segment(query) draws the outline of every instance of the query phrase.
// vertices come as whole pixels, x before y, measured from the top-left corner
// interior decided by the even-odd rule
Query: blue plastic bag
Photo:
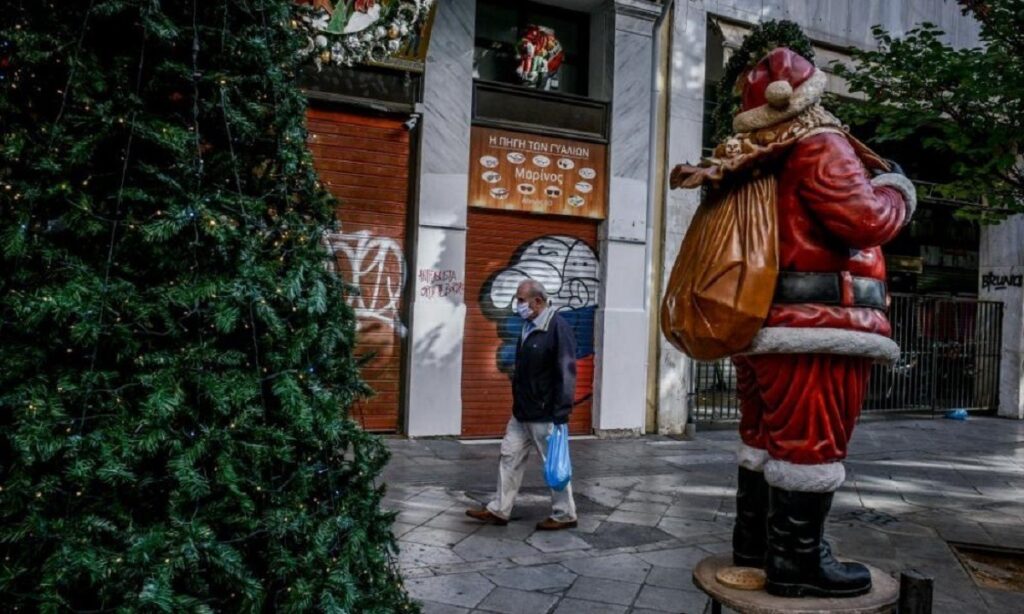
[[[570,481],[572,474],[572,469],[569,452],[567,424],[554,425],[553,431],[548,439],[548,447],[544,470],[546,482],[550,488],[559,491],[563,491]]]
[[[958,420],[967,420],[968,416],[968,412],[964,409],[955,409],[945,414],[945,418],[949,419]]]

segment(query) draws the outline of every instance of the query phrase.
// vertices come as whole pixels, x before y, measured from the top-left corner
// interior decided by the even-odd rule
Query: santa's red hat
[[[804,57],[785,47],[778,47],[773,50],[740,78],[742,97],[741,112],[736,115],[733,122],[733,129],[737,132],[746,132],[767,127],[794,117],[820,100],[825,88],[827,79],[825,73]]]

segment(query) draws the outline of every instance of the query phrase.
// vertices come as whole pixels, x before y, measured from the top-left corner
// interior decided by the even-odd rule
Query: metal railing
[[[942,411],[961,408],[974,411],[994,411],[998,404],[1002,327],[1002,303],[972,299],[893,294],[889,314],[894,339],[901,347],[901,358],[892,365],[873,366],[863,412]],[[691,366],[690,406],[694,421],[700,424],[739,420],[735,370],[729,359],[710,362],[692,361]]]

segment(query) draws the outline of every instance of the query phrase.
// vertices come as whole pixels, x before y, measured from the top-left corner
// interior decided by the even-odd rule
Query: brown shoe
[[[508,524],[508,520],[499,517],[494,514],[484,507],[479,509],[472,509],[466,510],[465,514],[470,517],[479,521],[499,526],[504,526]]]
[[[537,530],[548,531],[553,531],[576,528],[578,524],[576,520],[568,521],[559,521],[549,517],[542,521],[537,523],[536,528]]]

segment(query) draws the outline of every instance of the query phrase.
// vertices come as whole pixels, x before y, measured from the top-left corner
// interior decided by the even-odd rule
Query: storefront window
[[[520,85],[557,92],[580,95],[588,95],[589,42],[590,20],[589,14],[528,2],[509,2],[505,0],[482,0],[478,3],[476,15],[476,36],[474,54],[474,75],[477,79]],[[553,38],[558,43],[549,43],[549,49],[559,49],[558,69],[551,78],[538,78],[535,73],[533,82],[523,74],[524,63],[518,51],[520,42],[531,26],[539,26],[545,41]]]

